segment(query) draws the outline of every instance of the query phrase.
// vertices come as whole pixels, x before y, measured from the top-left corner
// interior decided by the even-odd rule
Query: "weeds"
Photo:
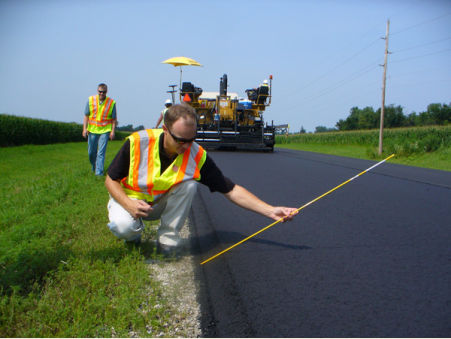
[[[24,146],[12,148],[0,148],[0,183],[1,187],[0,208],[0,337],[129,337],[131,332],[141,336],[150,336],[149,327],[158,333],[168,333],[167,322],[169,315],[165,308],[152,307],[165,302],[161,298],[160,287],[149,278],[149,271],[144,259],[155,256],[155,251],[150,243],[139,248],[128,248],[108,231],[106,205],[109,197],[102,180],[91,174],[85,142],[42,146]],[[110,162],[122,143],[113,141],[108,147],[106,163]],[[151,225],[145,236],[150,238],[155,232]]]
[[[451,147],[451,125],[445,126],[435,126],[408,128],[384,129],[383,149],[384,151],[382,157],[394,153],[397,159],[403,159],[409,162],[408,158],[414,156],[425,156],[434,152],[441,154],[445,154]],[[360,131],[332,132],[310,134],[312,133],[276,137],[276,146],[281,147],[297,148],[293,145],[299,145],[298,149],[303,149],[307,145],[312,145],[324,146],[331,149],[331,152],[327,151],[325,152],[340,155],[347,155],[353,152],[353,147],[358,148],[365,147],[365,157],[371,159],[377,159],[381,158],[378,153],[379,134],[379,130],[362,130]],[[445,169],[450,170],[449,163],[437,167],[433,166],[431,168]],[[340,148],[341,152],[335,152],[332,149]],[[344,147],[352,149],[349,153]]]

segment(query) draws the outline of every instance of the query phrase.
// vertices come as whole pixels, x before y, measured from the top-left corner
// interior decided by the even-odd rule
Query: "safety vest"
[[[99,95],[89,96],[89,117],[87,130],[92,133],[99,134],[106,133],[112,131],[112,123],[114,120],[112,116],[113,109],[115,105],[115,101],[107,96],[101,105],[99,102]]]
[[[161,163],[159,155],[159,137],[164,131],[160,129],[148,129],[133,133],[128,138],[130,141],[130,164],[128,176],[120,181],[125,192],[129,197],[152,202],[156,200],[163,194],[167,192],[174,186],[182,182],[189,180],[200,180],[200,170],[205,162],[207,153],[201,146],[194,142],[191,145],[183,154],[179,154],[171,165],[161,174]]]

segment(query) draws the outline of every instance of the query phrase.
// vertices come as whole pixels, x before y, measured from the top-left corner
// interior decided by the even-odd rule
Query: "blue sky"
[[[204,67],[183,67],[183,80],[192,82],[205,91],[218,91],[220,76],[228,74],[229,90],[245,97],[245,90],[256,86],[273,74],[273,100],[264,117],[266,121],[290,125],[290,131],[298,131],[302,125],[307,131],[314,131],[316,126],[334,127],[337,121],[347,117],[352,106],[380,108],[384,56],[386,21],[390,19],[389,55],[387,74],[386,104],[402,105],[405,114],[424,111],[429,103],[451,103],[451,0],[343,0],[213,1],[148,1],[0,0],[0,113],[70,122],[82,122],[84,108],[88,97],[95,93],[97,83],[104,82],[109,85],[109,95],[117,101],[119,125],[153,127],[167,97],[168,85],[179,83],[179,68],[160,63],[173,56],[188,56],[200,62]]]

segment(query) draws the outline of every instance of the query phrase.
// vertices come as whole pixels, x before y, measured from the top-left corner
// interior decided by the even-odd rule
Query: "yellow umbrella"
[[[202,65],[193,59],[186,57],[181,56],[179,57],[174,57],[166,60],[161,63],[169,64],[173,65],[175,67],[180,67],[180,85],[179,90],[181,90],[182,72],[182,66],[202,66]]]
[[[193,59],[185,57],[173,57],[162,62],[162,63],[171,64],[176,67],[179,66],[202,66],[202,65]]]

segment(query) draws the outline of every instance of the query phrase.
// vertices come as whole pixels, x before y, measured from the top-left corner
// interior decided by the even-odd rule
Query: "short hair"
[[[98,88],[101,87],[106,89],[109,87],[104,83],[100,83],[98,86]]]
[[[197,115],[195,109],[188,105],[189,104],[185,104],[181,103],[183,104],[172,105],[165,114],[164,117],[164,123],[166,127],[170,128],[178,119],[182,118],[186,120],[190,120],[195,124],[193,125],[197,125]]]

